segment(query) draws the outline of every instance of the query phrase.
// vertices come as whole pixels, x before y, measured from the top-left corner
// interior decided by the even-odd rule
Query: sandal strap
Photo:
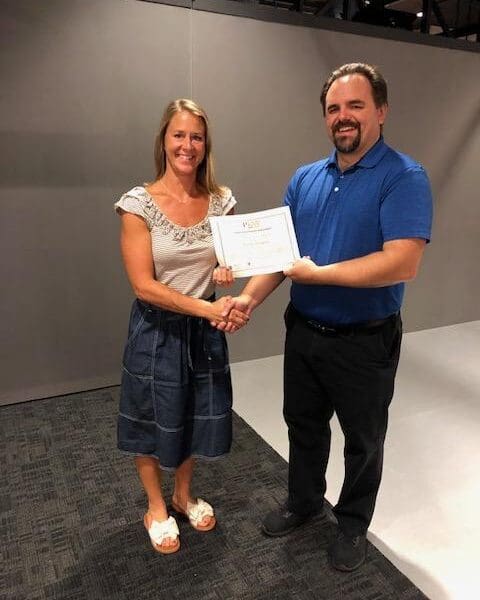
[[[163,541],[168,538],[174,540],[179,536],[179,530],[176,521],[173,516],[169,516],[167,520],[161,522],[154,520],[152,520],[148,533],[152,542],[158,545],[162,545]]]
[[[199,497],[195,503],[187,503],[187,515],[191,523],[196,526],[202,521],[205,516],[214,517],[214,512],[212,506],[207,502],[200,498]]]

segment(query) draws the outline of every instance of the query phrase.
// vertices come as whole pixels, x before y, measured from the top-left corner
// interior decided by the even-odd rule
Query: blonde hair
[[[212,144],[209,129],[209,123],[208,118],[204,110],[192,100],[181,98],[173,101],[169,103],[164,112],[161,121],[159,131],[156,137],[154,148],[154,157],[156,169],[156,179],[162,178],[166,171],[166,158],[164,141],[166,131],[171,120],[175,114],[183,111],[187,111],[200,118],[203,122],[205,129],[205,155],[197,170],[196,177],[197,182],[208,194],[221,195],[223,189],[216,181],[214,173],[214,169],[212,153]]]

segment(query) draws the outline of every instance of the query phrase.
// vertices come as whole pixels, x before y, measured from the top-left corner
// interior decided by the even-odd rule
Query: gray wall
[[[479,190],[480,121],[479,54],[251,20],[129,0],[51,0],[43,7],[35,0],[1,0],[0,188],[2,279],[0,338],[0,403],[15,402],[117,383],[131,295],[122,269],[118,249],[118,223],[111,204],[124,190],[152,176],[152,142],[163,106],[174,97],[191,96],[204,105],[212,120],[219,179],[234,189],[241,213],[279,205],[288,178],[300,163],[315,160],[329,151],[318,100],[321,84],[329,71],[343,62],[362,59],[379,65],[389,81],[391,110],[386,129],[387,141],[421,161],[430,173],[435,194],[436,214],[433,241],[427,251],[420,276],[409,287],[403,318],[409,331],[480,319],[478,270]],[[289,293],[286,283],[256,313],[252,325],[230,338],[231,358],[236,361],[282,353],[281,314]]]

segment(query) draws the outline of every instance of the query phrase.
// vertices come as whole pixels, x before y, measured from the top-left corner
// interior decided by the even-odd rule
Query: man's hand
[[[286,276],[281,272],[255,276],[251,278],[240,295],[236,297],[232,298],[230,309],[226,306],[220,322],[212,319],[211,324],[221,330],[233,333],[241,327],[245,325],[254,309],[263,302],[264,299],[280,285]]]
[[[316,283],[316,278],[318,274],[318,266],[307,256],[298,260],[289,268],[284,270],[284,275],[288,277],[295,282],[305,284],[312,284]]]
[[[234,302],[232,296],[228,295],[227,296],[223,296],[216,300],[212,302],[208,305],[208,318],[212,324],[217,323],[223,321],[224,317],[229,314],[230,311],[234,305]]]

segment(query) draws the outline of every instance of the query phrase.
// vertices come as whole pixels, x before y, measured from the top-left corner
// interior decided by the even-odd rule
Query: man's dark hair
[[[326,112],[326,96],[333,82],[338,79],[347,75],[356,74],[364,76],[369,82],[371,86],[373,99],[377,108],[388,104],[387,91],[387,84],[384,78],[376,67],[365,63],[349,63],[340,67],[332,72],[324,84],[320,98],[324,116]]]

